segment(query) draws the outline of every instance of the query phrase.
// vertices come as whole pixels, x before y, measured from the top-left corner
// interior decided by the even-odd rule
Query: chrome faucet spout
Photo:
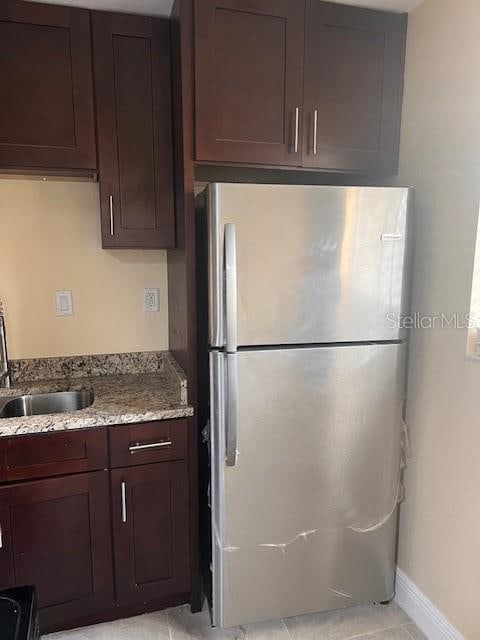
[[[11,383],[9,371],[5,371],[0,374],[0,387],[5,388],[10,388]]]
[[[3,315],[0,315],[0,383],[0,387],[9,388],[11,383],[10,374],[8,360],[5,323]]]

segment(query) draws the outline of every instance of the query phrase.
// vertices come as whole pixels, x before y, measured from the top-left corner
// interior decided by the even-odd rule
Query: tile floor
[[[401,609],[394,604],[386,606],[380,605],[353,608],[321,614],[309,615],[225,630],[211,628],[209,615],[207,611],[192,615],[188,606],[182,606],[165,611],[45,636],[42,640],[244,640],[354,640],[358,639],[365,640],[427,640]]]

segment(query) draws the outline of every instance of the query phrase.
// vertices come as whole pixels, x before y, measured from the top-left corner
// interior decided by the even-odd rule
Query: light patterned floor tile
[[[393,605],[373,605],[339,610],[326,613],[309,615],[287,619],[285,622],[293,640],[344,640],[357,636],[401,626],[397,619],[400,614]]]
[[[250,625],[223,630],[211,628],[209,613],[205,610],[198,614],[192,614],[186,605],[165,611],[44,636],[42,640],[358,640],[419,640],[427,640],[397,605],[359,607],[321,614],[310,615],[265,623]]]
[[[48,635],[42,636],[42,640],[170,640],[168,625],[167,613],[164,611],[154,613],[81,628]]]
[[[210,621],[210,617],[207,611],[192,615],[187,606],[169,610],[168,616],[172,640],[291,640],[283,621],[277,621],[224,629],[212,629]]]
[[[393,617],[398,624],[403,625],[408,624],[412,624],[412,620],[410,618],[396,603],[392,602],[388,607]]]
[[[406,630],[411,637],[412,640],[427,640],[426,636],[420,630],[415,624],[407,624],[402,627]]]
[[[411,640],[407,632],[401,627],[391,629],[377,632],[373,634],[362,635],[352,638],[348,640]]]

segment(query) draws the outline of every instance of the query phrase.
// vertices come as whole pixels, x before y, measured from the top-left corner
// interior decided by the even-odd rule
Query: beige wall
[[[426,0],[410,14],[407,53],[405,98],[401,152],[400,182],[417,187],[417,218],[413,308],[428,314],[447,312],[467,312],[469,306],[477,220],[480,195],[480,0]],[[412,337],[408,407],[414,456],[408,472],[407,499],[401,510],[400,548],[399,565],[463,635],[468,640],[480,639],[480,462],[480,364],[465,360],[466,331],[451,329],[415,331]]]
[[[23,358],[168,349],[167,304],[167,275],[166,254],[162,251],[101,250],[98,184],[83,182],[0,179],[0,298],[4,303],[8,333],[10,358]],[[74,317],[57,317],[55,310],[55,290],[73,290]],[[143,291],[145,287],[160,287],[160,313],[143,312]]]

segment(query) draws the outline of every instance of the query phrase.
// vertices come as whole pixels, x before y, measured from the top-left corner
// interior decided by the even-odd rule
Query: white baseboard
[[[395,601],[409,616],[417,626],[426,636],[428,640],[465,640],[463,636],[453,627],[443,615],[401,569],[397,568],[396,579],[396,592]]]

